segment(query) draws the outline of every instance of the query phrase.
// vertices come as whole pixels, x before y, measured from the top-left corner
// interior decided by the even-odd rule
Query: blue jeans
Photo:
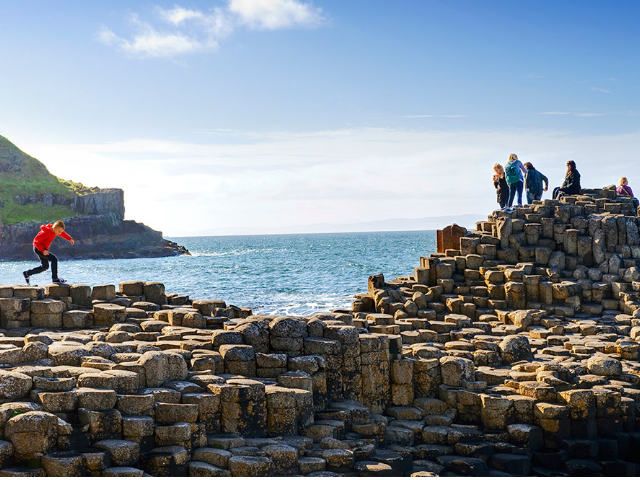
[[[512,207],[517,192],[518,198],[518,206],[522,206],[523,183],[524,182],[520,181],[513,184],[509,185],[509,198],[508,207]]]

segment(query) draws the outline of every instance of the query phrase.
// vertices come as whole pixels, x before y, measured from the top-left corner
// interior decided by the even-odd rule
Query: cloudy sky
[[[639,2],[569,1],[296,0],[90,1],[0,1],[0,133],[46,163],[54,174],[93,185],[126,189],[127,215],[173,235],[291,232],[315,230],[350,230],[354,225],[378,221],[381,229],[392,220],[448,215],[485,214],[495,205],[489,166],[515,152],[536,165],[559,184],[565,160],[575,158],[588,186],[612,183],[623,173],[636,185],[640,131]]]

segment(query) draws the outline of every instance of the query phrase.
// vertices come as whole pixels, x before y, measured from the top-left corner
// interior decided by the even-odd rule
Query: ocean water
[[[413,231],[409,232],[389,232],[274,235],[171,238],[189,249],[193,255],[155,259],[87,260],[67,260],[60,258],[59,275],[71,283],[103,284],[129,280],[162,281],[166,286],[167,292],[187,294],[194,298],[219,298],[237,306],[250,307],[257,313],[302,314],[349,306],[355,293],[366,291],[368,275],[383,272],[387,278],[409,274],[419,262],[419,257],[432,253],[435,249],[435,231]],[[37,264],[35,257],[33,262],[0,262],[0,284],[23,283],[21,272]],[[32,277],[32,283],[43,285],[50,281],[50,271]]]

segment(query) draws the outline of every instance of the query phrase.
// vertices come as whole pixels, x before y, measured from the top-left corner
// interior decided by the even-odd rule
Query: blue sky
[[[321,223],[330,229],[348,229],[349,224],[394,218],[487,212],[494,201],[486,170],[514,150],[560,182],[564,160],[574,156],[589,184],[608,183],[624,173],[632,178],[640,119],[638,1],[321,1],[284,0],[152,1],[0,1],[0,132],[46,162],[54,173],[86,182],[126,188],[129,214],[171,234],[248,233],[304,230]]]

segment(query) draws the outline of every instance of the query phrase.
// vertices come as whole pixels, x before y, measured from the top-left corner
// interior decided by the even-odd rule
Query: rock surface
[[[386,281],[382,275],[370,276],[368,292],[356,295],[352,308],[302,317],[257,315],[219,300],[195,300],[165,292],[162,283],[135,281],[96,286],[0,287],[0,474],[76,475],[307,476],[626,475],[638,475],[640,383],[640,285],[635,277],[640,255],[639,222],[632,205],[605,190],[557,201],[543,201],[509,214],[496,212],[459,240],[460,247],[423,258],[413,275]]]

